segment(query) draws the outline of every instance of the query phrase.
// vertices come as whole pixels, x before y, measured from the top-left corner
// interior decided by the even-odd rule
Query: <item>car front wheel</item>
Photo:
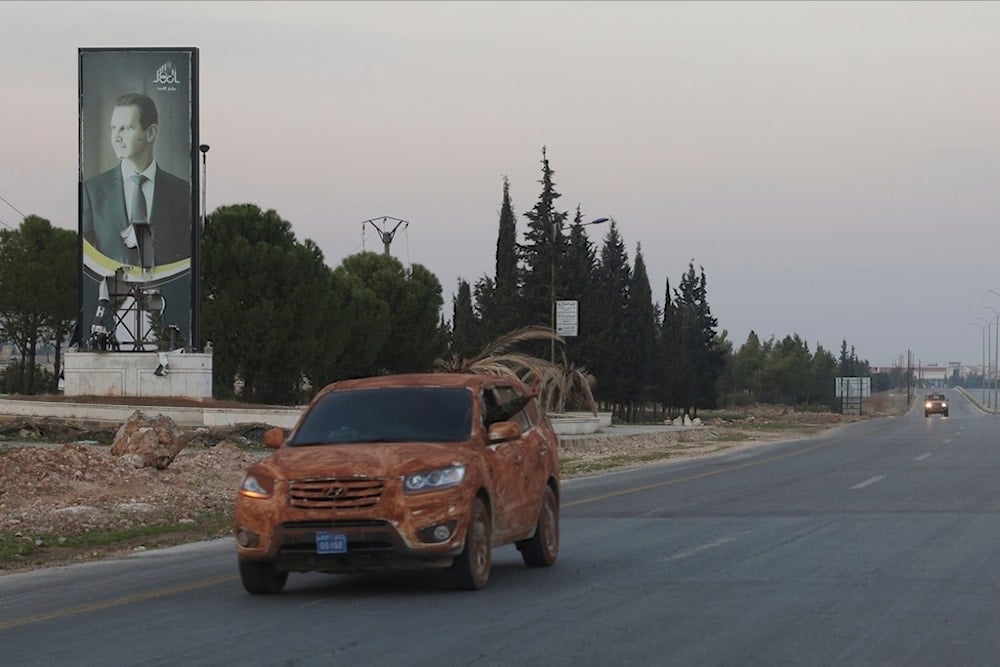
[[[452,566],[452,573],[456,585],[462,590],[479,590],[487,585],[491,570],[491,538],[490,517],[486,507],[481,499],[477,498],[474,501],[466,534],[465,545],[462,552],[456,557]]]
[[[238,565],[243,586],[248,593],[255,594],[278,594],[282,592],[288,577],[288,572],[277,572],[274,562],[244,560],[240,559]]]
[[[543,567],[553,565],[557,559],[559,547],[559,511],[555,493],[551,487],[546,487],[534,536],[517,544],[524,562],[528,567]]]

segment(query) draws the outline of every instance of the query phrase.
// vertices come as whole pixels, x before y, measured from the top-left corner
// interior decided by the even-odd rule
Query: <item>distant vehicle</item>
[[[488,585],[493,547],[514,542],[527,566],[550,566],[556,562],[559,544],[559,507],[558,438],[531,390],[515,378],[489,375],[434,373],[375,377],[341,381],[328,386],[315,397],[287,438],[280,427],[264,433],[265,445],[278,451],[249,468],[237,492],[234,517],[239,569],[244,589],[253,594],[281,593],[290,572],[352,573],[373,570],[450,568],[452,581],[464,590],[480,589]]]
[[[925,395],[924,412],[926,418],[933,414],[941,414],[945,417],[948,417],[949,413],[948,403],[945,395],[941,393],[929,393]]]

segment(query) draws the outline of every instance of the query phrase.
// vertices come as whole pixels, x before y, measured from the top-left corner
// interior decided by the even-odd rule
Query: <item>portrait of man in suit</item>
[[[112,147],[120,163],[111,169],[84,181],[81,194],[81,216],[84,239],[100,254],[118,264],[150,269],[189,259],[191,255],[191,232],[192,228],[191,187],[189,182],[160,168],[155,159],[154,148],[159,130],[159,118],[155,102],[145,94],[129,93],[117,98],[110,119],[110,135]]]

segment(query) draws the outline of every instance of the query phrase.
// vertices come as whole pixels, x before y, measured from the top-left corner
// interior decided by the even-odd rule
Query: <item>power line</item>
[[[18,209],[6,199],[0,195],[0,201],[3,201],[5,203],[22,217],[22,219],[26,217],[26,215]]]

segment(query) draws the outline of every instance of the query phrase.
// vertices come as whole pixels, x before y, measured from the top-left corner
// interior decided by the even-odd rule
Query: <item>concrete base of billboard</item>
[[[66,352],[64,366],[64,396],[105,396],[129,398],[140,397],[178,397],[199,400],[212,398],[212,354],[172,352],[166,354],[170,372],[157,374],[161,356],[155,352],[78,352],[73,350]]]

